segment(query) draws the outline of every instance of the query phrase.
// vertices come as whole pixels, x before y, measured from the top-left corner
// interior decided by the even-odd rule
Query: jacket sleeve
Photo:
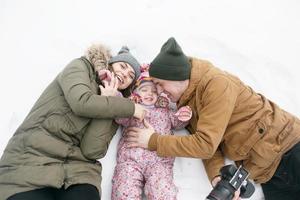
[[[79,59],[76,59],[69,64],[60,74],[58,80],[64,94],[66,100],[74,113],[79,116],[90,118],[101,118],[112,119],[118,117],[131,117],[134,113],[134,103],[128,99],[119,97],[111,96],[102,96],[95,93],[92,89],[91,80],[88,69],[84,62]]]
[[[221,167],[223,167],[225,163],[224,158],[224,157],[221,150],[218,148],[212,158],[208,159],[204,159],[202,160],[208,177],[211,182],[215,176],[221,175],[220,174],[219,170],[220,172]]]
[[[213,78],[207,83],[201,97],[202,108],[197,108],[198,115],[197,128],[195,132],[190,135],[184,136],[169,136],[154,134],[151,137],[148,144],[149,150],[156,150],[159,156],[171,156],[194,157],[204,159],[209,159],[213,157],[223,137],[225,131],[234,109],[238,93],[238,89],[235,84],[230,81],[227,77],[221,75]],[[195,92],[200,92],[200,87],[198,86]]]
[[[87,159],[94,160],[99,159],[104,157],[107,152],[109,144],[110,144],[112,138],[115,134],[117,130],[118,126],[112,119],[93,119],[90,123],[85,132],[81,140],[80,147],[82,153]]]

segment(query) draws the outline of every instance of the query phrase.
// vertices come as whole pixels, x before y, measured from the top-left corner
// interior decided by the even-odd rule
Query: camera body
[[[240,197],[243,198],[247,198],[251,197],[255,190],[254,185],[247,179],[249,175],[249,173],[241,166],[237,167],[233,165],[226,165],[220,169],[221,179],[207,197],[206,199],[211,200],[230,200],[234,197],[234,193],[239,189],[240,189]]]

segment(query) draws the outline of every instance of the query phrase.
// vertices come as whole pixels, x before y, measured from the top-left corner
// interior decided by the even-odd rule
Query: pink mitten
[[[183,106],[185,107],[181,107],[176,113],[175,116],[177,116],[180,121],[185,122],[190,120],[192,116],[192,111],[190,107],[188,106]]]
[[[159,96],[155,104],[155,107],[162,108],[167,108],[169,105],[169,101],[166,97],[162,96]]]

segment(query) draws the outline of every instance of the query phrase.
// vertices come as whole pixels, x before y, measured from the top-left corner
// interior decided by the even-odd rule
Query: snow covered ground
[[[169,0],[131,0],[123,1],[111,0],[107,1],[95,0],[50,0],[46,1],[32,0],[0,0],[0,49],[1,67],[0,90],[1,94],[0,103],[0,156],[14,131],[22,121],[33,104],[46,86],[71,59],[81,56],[87,47],[94,42],[104,42],[116,53],[122,45],[126,44],[132,49],[132,53],[143,63],[150,62],[159,51],[162,44],[171,36],[175,37],[187,55],[195,56],[209,60],[217,66],[238,76],[246,83],[295,115],[300,116],[300,86],[298,77],[300,64],[299,56],[300,48],[300,1],[296,0],[283,1],[279,0],[228,0],[224,1],[192,0],[181,1]],[[178,200],[194,200],[204,199],[211,189],[210,185],[205,174],[201,159],[177,158],[174,170],[176,183],[179,188]],[[103,160],[103,200],[110,199],[111,178],[115,164],[116,146],[119,136],[119,132],[111,143],[108,154]],[[251,200],[257,200],[264,199],[261,189],[257,185],[257,189]],[[186,134],[185,130],[178,134]]]

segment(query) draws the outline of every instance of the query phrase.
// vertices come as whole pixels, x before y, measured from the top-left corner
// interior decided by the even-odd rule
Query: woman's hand
[[[183,106],[185,107],[181,107],[176,113],[175,116],[177,116],[180,121],[185,122],[189,121],[191,119],[192,115],[192,111],[190,107],[188,106]]]
[[[221,176],[216,176],[212,181],[212,186],[215,187],[220,180],[221,182]],[[241,200],[240,196],[239,198],[240,194],[240,189],[236,191],[232,200]]]
[[[134,114],[133,116],[141,121],[143,120],[147,112],[147,111],[143,106],[139,104],[135,104],[135,109]]]
[[[112,72],[106,69],[101,69],[103,70],[96,71],[98,72],[98,76],[101,81],[105,81],[110,82],[111,80]]]
[[[110,80],[111,81],[107,81],[108,79],[106,79],[102,80],[102,81],[104,85],[105,86],[99,85],[99,86],[101,93],[102,96],[117,96],[118,92],[119,94],[118,87],[119,83],[117,78],[115,77],[114,73],[111,73]]]
[[[135,147],[148,148],[148,143],[152,134],[156,131],[154,129],[145,119],[143,120],[145,127],[143,129],[135,127],[129,127],[124,130],[125,136],[125,140],[127,143],[127,147]]]

